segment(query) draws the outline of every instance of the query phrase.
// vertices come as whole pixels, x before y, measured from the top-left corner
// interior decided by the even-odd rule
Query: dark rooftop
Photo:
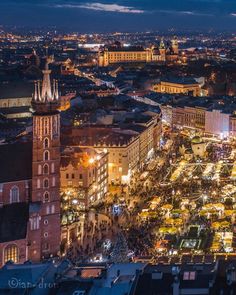
[[[27,224],[29,216],[29,205],[26,203],[16,203],[8,205],[1,207],[0,209],[0,243],[17,240],[23,239],[26,237],[27,231]]]
[[[168,78],[163,78],[162,77],[161,82],[167,82],[179,84],[189,85],[194,84],[198,84],[198,82],[194,79],[190,77],[172,77]]]
[[[13,98],[19,98],[32,97],[32,95],[34,91],[34,84],[29,82],[21,81],[22,82],[6,83],[1,83],[0,86],[0,99]]]
[[[0,161],[1,165],[0,174],[0,183],[17,181],[22,180],[27,180],[32,178],[32,143],[30,142],[28,143],[16,143],[12,144],[0,145]]]

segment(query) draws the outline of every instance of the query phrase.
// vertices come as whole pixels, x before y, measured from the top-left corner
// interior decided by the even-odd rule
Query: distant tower
[[[173,40],[171,42],[171,46],[174,54],[178,55],[179,53],[179,49],[178,40],[176,36],[175,36]]]
[[[33,261],[38,261],[44,258],[57,255],[59,251],[61,238],[60,221],[60,115],[58,110],[59,106],[58,82],[54,80],[52,88],[51,86],[49,64],[50,61],[47,57],[45,68],[43,75],[42,88],[40,82],[35,82],[35,91],[32,102],[32,106],[34,111],[33,116],[33,152],[32,175],[32,209],[30,213],[29,256]]]
[[[166,47],[163,39],[162,37],[159,47],[159,49],[161,57],[161,61],[165,61],[166,59]]]
[[[34,48],[30,57],[30,64],[35,66],[38,67],[40,66],[40,59],[38,55],[37,54],[35,49]]]
[[[104,49],[99,49],[98,56],[98,63],[99,67],[105,67],[109,65],[109,53],[107,48],[102,48]]]

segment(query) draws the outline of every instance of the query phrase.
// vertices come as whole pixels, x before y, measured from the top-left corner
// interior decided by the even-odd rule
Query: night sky
[[[32,27],[45,26],[50,26],[54,25],[83,32],[124,31],[135,31],[160,30],[172,28],[180,29],[197,29],[236,30],[236,0],[102,0],[88,1],[75,0],[0,0],[0,24],[7,25],[19,25]]]

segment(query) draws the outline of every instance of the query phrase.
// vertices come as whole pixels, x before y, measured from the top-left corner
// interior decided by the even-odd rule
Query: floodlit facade
[[[176,81],[172,80],[174,81],[160,81],[160,83],[154,85],[153,88],[154,91],[159,93],[178,94],[185,94],[195,96],[200,96],[201,94],[201,89],[200,84],[194,81],[188,82],[184,81]]]
[[[105,47],[99,50],[98,57],[98,65],[101,67],[105,67],[113,64],[122,63],[134,63],[134,62],[138,63],[142,62],[143,63],[156,62],[177,61],[179,53],[178,41],[176,38],[171,41],[171,45],[169,46],[166,45],[162,39],[160,45],[156,47],[152,46],[151,48],[135,47],[123,47],[121,46]]]
[[[88,208],[93,204],[100,201],[104,200],[105,197],[108,191],[108,153],[103,151],[98,151],[94,149],[90,148],[80,148],[73,147],[65,149],[62,155],[61,162],[60,176],[61,180],[61,193],[67,195],[71,200],[76,205],[83,210]]]

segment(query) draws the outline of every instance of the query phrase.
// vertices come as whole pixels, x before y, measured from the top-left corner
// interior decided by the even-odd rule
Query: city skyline
[[[0,237],[0,294],[71,295],[114,294],[118,295],[189,294],[235,294],[236,286],[236,28],[236,0],[57,0],[0,0]]]
[[[23,0],[3,0],[0,4],[0,11],[1,25],[10,25],[34,27],[42,26],[53,26],[74,30],[81,32],[95,32],[128,31],[163,30],[174,28],[178,30],[186,29],[193,30],[199,29],[204,31],[212,29],[215,30],[234,30],[236,23],[236,5],[235,1],[229,0],[185,0],[179,1],[173,0],[167,1],[140,0],[136,1],[128,0],[119,1],[97,0],[92,1],[90,0],[85,1],[77,0],[72,1],[60,0],[45,0],[41,1]]]

